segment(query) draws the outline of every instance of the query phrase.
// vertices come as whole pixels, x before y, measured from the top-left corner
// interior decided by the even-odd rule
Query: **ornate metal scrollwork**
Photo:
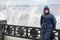
[[[21,36],[25,35],[24,34],[24,29],[20,28],[18,28],[17,33]]]
[[[30,30],[30,35],[34,38],[36,38],[38,35],[38,31],[37,30],[33,28],[33,29]]]
[[[38,27],[16,26],[16,25],[5,25],[4,33],[5,33],[5,35],[7,34],[7,35],[10,35],[15,37],[20,37],[20,38],[27,38],[27,39],[39,40],[40,39],[40,32],[41,31],[40,28],[37,28]],[[52,34],[53,36],[52,36],[51,40],[55,39],[56,40],[56,37],[58,38],[58,40],[60,39],[60,30],[58,30],[56,29],[56,30],[54,30],[54,33]],[[53,34],[55,34],[55,35],[53,35]],[[7,33],[8,33],[8,34]],[[53,37],[54,36],[54,37]]]
[[[12,28],[11,30],[10,26],[8,26],[7,29],[6,29],[8,34],[11,34],[12,32]]]

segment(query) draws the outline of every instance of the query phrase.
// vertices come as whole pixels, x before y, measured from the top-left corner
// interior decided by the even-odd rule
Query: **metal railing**
[[[3,27],[4,31],[3,34],[6,35],[16,37],[29,39],[36,40],[40,40],[40,31],[41,29],[37,27],[33,27],[29,26],[31,27],[25,26],[12,25],[2,24],[0,26]],[[60,40],[60,30],[56,29],[54,31],[53,29],[53,34],[51,36],[51,40],[55,39],[55,40],[59,39],[57,40]]]

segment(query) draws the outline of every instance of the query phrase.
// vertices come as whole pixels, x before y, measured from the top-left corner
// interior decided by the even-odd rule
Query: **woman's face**
[[[50,11],[46,10],[48,9],[44,10],[46,14]]]

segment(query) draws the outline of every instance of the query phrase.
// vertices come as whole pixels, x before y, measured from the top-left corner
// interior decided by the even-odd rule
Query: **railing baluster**
[[[28,38],[28,28],[26,26],[26,38]]]

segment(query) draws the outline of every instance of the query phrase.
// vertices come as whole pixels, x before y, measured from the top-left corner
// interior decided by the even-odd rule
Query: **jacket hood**
[[[46,6],[44,8],[45,11],[46,9],[49,10],[49,8],[50,7]]]
[[[46,9],[49,11],[48,14],[50,13],[49,7],[47,6],[45,6],[44,9],[44,14]]]

